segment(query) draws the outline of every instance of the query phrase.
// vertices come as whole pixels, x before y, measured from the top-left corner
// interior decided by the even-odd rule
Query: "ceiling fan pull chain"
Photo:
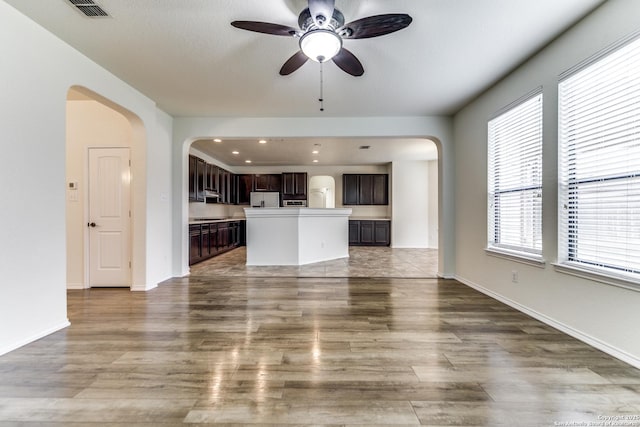
[[[324,105],[323,86],[323,64],[321,61],[320,66],[320,96],[319,100],[320,104],[320,111],[323,112],[324,110]]]

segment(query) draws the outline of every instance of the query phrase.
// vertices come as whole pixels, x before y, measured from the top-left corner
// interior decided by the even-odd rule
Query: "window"
[[[540,88],[504,109],[488,123],[488,249],[511,252],[522,256],[541,260],[542,240],[542,95]]]
[[[640,38],[614,48],[561,77],[559,88],[560,189],[559,194],[559,261],[563,264],[637,282],[640,278]]]

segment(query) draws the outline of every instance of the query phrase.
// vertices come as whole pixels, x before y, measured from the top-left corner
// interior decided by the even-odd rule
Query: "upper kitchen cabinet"
[[[282,177],[281,174],[257,174],[253,176],[253,191],[261,191],[276,192],[280,192],[281,188]]]
[[[343,174],[343,205],[388,205],[388,174]]]
[[[282,173],[282,187],[281,191],[283,200],[307,200],[307,172],[303,173]]]
[[[253,188],[253,174],[237,174],[235,176],[237,191],[237,204],[242,205],[248,205],[250,202],[250,194]]]
[[[189,201],[195,201],[200,202],[204,201],[205,178],[206,170],[206,163],[201,158],[189,155]]]
[[[206,164],[205,186],[205,190],[218,191],[219,185],[219,174],[218,170],[219,170],[218,166],[211,164]]]
[[[197,158],[196,167],[197,182],[196,197],[196,201],[201,202],[205,200],[205,195],[204,191],[205,187],[206,163],[203,159]]]
[[[228,171],[221,168],[219,168],[218,179],[219,177],[219,186],[218,190],[220,195],[220,202],[226,204],[232,203],[235,195],[235,190],[233,187],[233,181],[231,172]]]
[[[188,162],[188,172],[189,170],[188,185],[189,190],[188,193],[188,197],[189,201],[196,201],[196,190],[197,186],[196,169],[196,157],[189,155]]]
[[[359,205],[359,175],[351,174],[343,174],[343,205]]]

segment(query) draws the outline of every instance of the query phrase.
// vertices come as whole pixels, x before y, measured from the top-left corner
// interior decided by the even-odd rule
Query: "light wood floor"
[[[349,257],[299,266],[246,266],[246,247],[237,248],[231,251],[191,266],[190,271],[192,276],[205,276],[216,277],[223,276],[246,277],[371,277],[416,278],[436,278],[438,269],[438,251],[434,249],[412,249],[381,247],[350,246],[349,251]]]
[[[542,324],[455,281],[429,279],[349,278],[207,278],[203,276],[171,280],[144,294],[120,289],[97,289],[68,292],[71,327],[0,357],[0,426],[175,425],[186,423],[217,425],[305,425],[554,426],[561,422],[601,422],[599,417],[640,415],[640,371]]]

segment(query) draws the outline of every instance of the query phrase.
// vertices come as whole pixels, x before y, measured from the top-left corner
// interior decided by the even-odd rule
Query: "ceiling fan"
[[[361,39],[382,36],[406,28],[412,22],[412,18],[407,14],[383,14],[359,19],[345,24],[344,16],[335,6],[335,0],[308,0],[308,7],[301,12],[298,19],[299,30],[288,26],[272,23],[253,21],[234,21],[230,24],[237,28],[261,33],[299,38],[300,50],[287,60],[280,70],[280,75],[289,75],[306,63],[308,59],[321,63],[331,60],[340,68],[347,73],[354,76],[360,76],[364,74],[364,68],[354,54],[342,46],[344,39]]]

